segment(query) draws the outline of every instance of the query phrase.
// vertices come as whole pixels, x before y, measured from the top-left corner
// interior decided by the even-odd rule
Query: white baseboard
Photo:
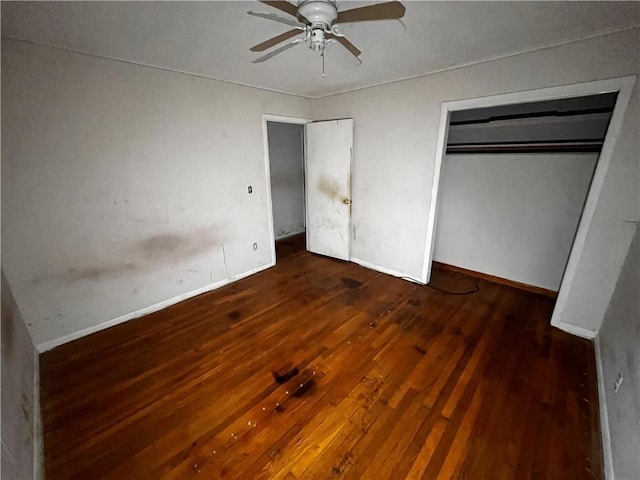
[[[596,365],[600,423],[604,468],[604,476],[605,480],[614,480],[613,462],[612,455],[610,430],[608,418],[608,412],[606,398],[604,375],[600,350],[599,336],[595,336],[594,343]]]
[[[190,298],[216,289],[276,265],[272,262],[256,268],[204,286],[200,288],[155,304],[124,315],[78,331],[38,344],[36,347],[39,353],[45,352],[63,344],[125,322],[160,310]]]
[[[555,322],[551,321],[551,325],[568,333],[587,339],[592,340],[596,338],[597,332],[578,326],[561,321]]]
[[[413,277],[409,275],[376,265],[371,263],[357,258],[351,257],[350,261],[357,264],[369,269],[393,276],[409,281],[420,284],[425,285],[420,280]]]

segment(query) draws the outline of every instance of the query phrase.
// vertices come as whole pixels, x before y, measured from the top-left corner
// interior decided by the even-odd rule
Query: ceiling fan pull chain
[[[325,78],[325,51],[324,48],[321,54],[322,58],[322,78]]]

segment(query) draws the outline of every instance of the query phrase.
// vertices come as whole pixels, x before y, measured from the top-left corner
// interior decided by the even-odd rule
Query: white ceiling
[[[6,2],[2,1],[2,35],[202,75],[213,78],[314,98],[388,82],[606,32],[640,25],[640,2],[456,2],[406,1],[405,29],[398,21],[367,22],[342,25],[342,31],[349,40],[362,50],[361,65],[338,44],[330,45],[326,55],[326,79],[321,77],[321,57],[301,44],[262,64],[251,64],[260,55],[249,51],[250,46],[290,29],[290,27],[247,15],[248,10],[287,15],[257,1],[171,2]],[[375,2],[338,1],[339,11]]]

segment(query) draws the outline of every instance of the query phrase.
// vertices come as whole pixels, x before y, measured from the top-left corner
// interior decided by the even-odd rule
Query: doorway
[[[470,271],[471,275],[495,277],[495,281],[555,297],[558,290],[598,157],[605,137],[617,94],[610,93],[564,99],[451,112],[446,155],[442,165],[438,215],[433,260],[442,268],[453,267]]]
[[[348,261],[350,257],[351,203],[351,169],[353,154],[353,119],[348,118],[313,122],[306,119],[268,115],[263,115],[263,131],[265,158],[265,168],[268,193],[267,197],[272,251],[272,266],[276,263],[276,240],[280,244],[297,236],[305,236],[301,241],[293,240],[295,244],[313,253]],[[289,245],[284,249],[290,251]]]
[[[623,116],[630,98],[634,80],[631,76],[622,78],[522,92],[473,99],[444,102],[441,107],[440,126],[437,145],[428,221],[422,281],[428,283],[430,277],[434,250],[442,166],[446,154],[449,132],[450,119],[453,112],[485,108],[564,99],[606,93],[618,93],[600,155],[590,184],[562,278],[552,319],[552,324],[572,333],[589,338],[593,336],[593,332],[562,322],[562,315],[576,274],[578,261],[583,251],[587,235],[610,162],[614,145],[621,129]]]
[[[270,220],[271,226],[272,259],[274,264],[277,260],[276,243],[286,243],[292,239],[304,238],[306,227],[304,126],[309,120],[297,118],[263,115],[263,134],[265,141],[265,160],[266,164]]]
[[[271,181],[271,192],[275,241],[305,232],[304,181],[303,125],[275,122],[267,122]]]

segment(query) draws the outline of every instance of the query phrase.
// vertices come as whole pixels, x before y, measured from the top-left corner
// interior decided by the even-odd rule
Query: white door
[[[353,118],[309,123],[305,125],[306,149],[306,164],[307,250],[316,253],[344,260],[350,260],[351,187],[351,175],[353,132]]]

